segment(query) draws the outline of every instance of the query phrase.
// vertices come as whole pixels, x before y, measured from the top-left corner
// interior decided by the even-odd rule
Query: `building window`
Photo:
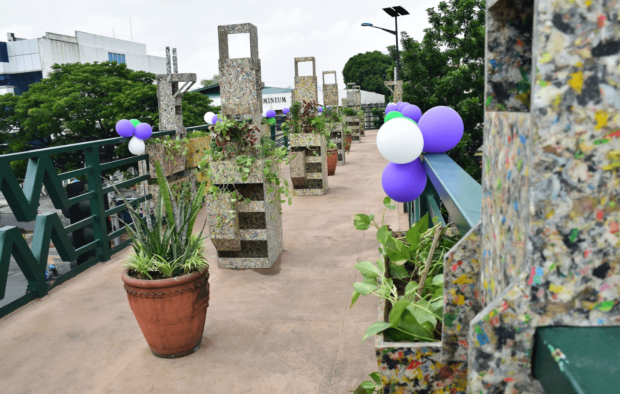
[[[115,61],[119,64],[126,64],[125,58],[125,54],[108,53],[109,60],[110,62]]]

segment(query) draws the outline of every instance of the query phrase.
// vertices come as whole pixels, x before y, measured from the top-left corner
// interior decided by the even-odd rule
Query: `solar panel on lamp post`
[[[408,11],[406,11],[403,7],[399,6],[389,7],[383,9],[386,13],[395,19],[395,30],[391,30],[375,26],[370,23],[362,23],[362,26],[375,28],[383,30],[396,36],[396,72],[395,81],[400,80],[400,57],[399,53],[398,32],[398,27],[397,20],[398,16],[409,15]]]

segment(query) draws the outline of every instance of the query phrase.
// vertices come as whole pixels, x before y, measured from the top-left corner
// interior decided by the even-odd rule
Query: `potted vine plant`
[[[345,141],[345,137],[343,129],[343,117],[339,113],[338,108],[327,107],[322,113],[322,115],[325,119],[327,131],[330,139],[337,145],[338,155],[337,165],[342,165],[346,164],[346,158],[344,146]]]
[[[195,192],[190,187],[180,188],[177,192],[173,192],[162,170],[160,163],[156,161],[155,166],[160,189],[154,216],[146,215],[143,219],[134,208],[125,201],[135,226],[125,225],[133,243],[134,253],[126,260],[122,278],[130,306],[145,338],[154,355],[165,358],[181,357],[193,353],[200,347],[209,299],[209,264],[204,255],[203,242],[205,238],[202,230],[197,234],[191,234],[194,224],[201,207],[206,188],[203,182]],[[164,224],[164,212],[168,220]]]
[[[206,171],[207,177],[210,186],[207,190],[207,213],[210,230],[210,238],[218,252],[218,266],[224,268],[270,268],[283,250],[282,235],[281,203],[287,201],[291,205],[291,195],[288,182],[280,177],[280,163],[288,163],[288,150],[284,147],[276,147],[275,142],[262,132],[260,127],[248,121],[236,121],[223,116],[211,129],[212,139],[208,153],[204,157],[198,168]]]
[[[338,163],[338,151],[336,143],[330,140],[327,146],[327,158],[328,176],[335,175],[336,168]]]
[[[183,171],[186,167],[186,156],[188,152],[186,139],[181,139],[178,135],[172,140],[169,135],[162,138],[154,138],[146,140],[146,152],[149,156],[149,164],[150,168],[155,168],[155,163],[160,163],[164,175],[169,176]],[[151,178],[157,177],[151,170]]]
[[[321,195],[326,193],[328,189],[326,139],[330,133],[326,128],[325,117],[319,115],[319,104],[315,100],[310,101],[296,102],[292,104],[286,120],[281,127],[289,140],[292,156],[290,163],[291,167],[291,179],[293,183],[293,190],[295,195]]]
[[[351,148],[352,140],[352,133],[351,128],[350,130],[346,124],[345,123],[343,133],[344,131],[344,144],[345,152],[349,152]]]
[[[386,225],[376,223],[374,215],[357,214],[354,219],[355,228],[362,231],[375,226],[380,247],[381,258],[375,262],[363,261],[355,265],[364,278],[362,282],[355,283],[351,306],[355,304],[359,296],[372,294],[380,299],[379,319],[367,329],[362,341],[376,334],[375,348],[381,381],[385,392],[413,393],[423,391],[433,392],[441,388],[447,392],[453,389],[464,392],[466,387],[466,363],[445,365],[440,362],[443,318],[443,256],[457,241],[456,237],[448,236],[446,231],[449,227],[438,223],[429,229],[428,216],[425,216],[406,232],[394,232]],[[385,209],[396,209],[387,196],[384,200]]]

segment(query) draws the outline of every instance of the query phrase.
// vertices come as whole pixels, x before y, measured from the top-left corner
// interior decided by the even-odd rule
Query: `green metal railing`
[[[428,178],[427,186],[422,194],[418,199],[406,204],[410,227],[428,212],[430,219],[435,218],[446,225],[440,210],[441,201],[449,214],[450,220],[454,222],[461,235],[469,231],[474,225],[480,221],[482,201],[482,193],[481,186],[444,152],[439,154],[423,154],[423,162]]]
[[[18,227],[10,226],[0,228],[0,300],[4,298],[8,279],[10,260],[14,258],[28,282],[28,293],[0,308],[0,318],[33,300],[47,295],[49,290],[102,261],[106,261],[131,243],[130,239],[111,248],[110,242],[127,231],[125,227],[108,234],[106,221],[109,217],[126,209],[125,204],[106,210],[104,203],[107,194],[114,191],[114,186],[104,187],[102,183],[102,173],[116,168],[148,159],[146,154],[105,163],[100,162],[99,148],[108,145],[117,145],[129,141],[129,138],[115,138],[9,154],[0,156],[0,188],[17,220],[21,222],[36,221],[31,248],[27,244]],[[65,228],[56,212],[38,213],[40,194],[44,185],[56,209],[65,209],[84,201],[90,201],[90,216]],[[51,240],[63,261],[74,261],[78,256],[95,250],[95,256],[51,282],[46,282],[45,274]],[[85,159],[85,167],[80,169],[58,174],[54,168],[51,156],[83,151]],[[88,192],[69,199],[61,181],[86,175]],[[94,241],[75,249],[71,243],[69,234],[92,224]],[[22,188],[11,168],[10,163],[19,160],[29,160],[24,183]],[[125,188],[149,179],[149,173],[115,184],[118,189]],[[153,137],[174,135],[176,131],[162,131],[153,133]],[[151,198],[150,194],[129,203],[134,206]]]

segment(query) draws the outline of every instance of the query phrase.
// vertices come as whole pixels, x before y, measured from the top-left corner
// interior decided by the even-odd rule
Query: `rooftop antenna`
[[[133,43],[133,36],[132,29],[131,18],[129,18],[130,23],[130,27],[131,39]]]

